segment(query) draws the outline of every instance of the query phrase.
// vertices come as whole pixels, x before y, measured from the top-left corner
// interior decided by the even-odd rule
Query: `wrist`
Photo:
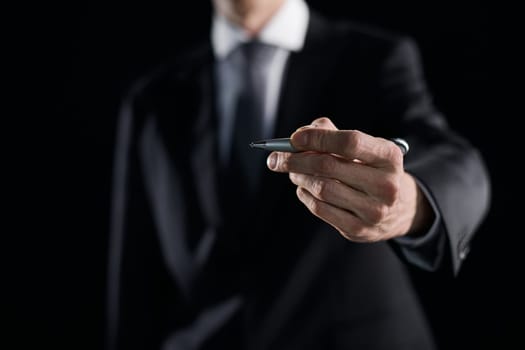
[[[414,188],[415,195],[414,206],[414,213],[410,227],[406,234],[412,236],[410,237],[415,237],[423,235],[427,232],[435,219],[435,215],[431,205],[427,198],[425,194],[420,187],[413,177],[409,174],[405,172],[405,177],[410,178],[411,184]]]

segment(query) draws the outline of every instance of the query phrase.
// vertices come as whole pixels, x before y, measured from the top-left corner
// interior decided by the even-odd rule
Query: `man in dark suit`
[[[489,206],[490,185],[484,164],[476,149],[450,128],[434,106],[425,85],[415,44],[408,38],[344,22],[330,22],[310,10],[302,0],[216,0],[211,39],[136,83],[122,107],[116,151],[109,275],[108,338],[109,348],[136,349],[434,349],[434,340],[406,271],[409,265],[430,271],[447,270],[456,274],[468,252],[469,243]],[[291,135],[297,153],[272,152],[264,170],[265,152],[247,148],[250,140]],[[411,147],[405,157],[389,138],[404,138]]]

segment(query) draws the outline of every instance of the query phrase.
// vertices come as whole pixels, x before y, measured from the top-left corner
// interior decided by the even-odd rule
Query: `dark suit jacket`
[[[203,348],[220,349],[432,349],[432,336],[407,273],[407,264],[396,243],[355,244],[344,239],[335,230],[309,213],[296,198],[294,187],[285,175],[264,171],[257,203],[235,203],[241,189],[223,183],[218,165],[212,53],[210,43],[204,44],[144,78],[134,87],[123,105],[118,134],[115,164],[109,276],[109,343],[120,348],[169,349]],[[311,18],[304,49],[299,53],[292,53],[286,69],[280,101],[275,137],[283,137],[320,116],[328,116],[340,129],[358,129],[376,136],[405,138],[411,146],[404,165],[428,190],[442,217],[438,238],[411,249],[424,251],[434,269],[448,269],[456,273],[468,250],[468,243],[488,208],[489,186],[487,174],[479,154],[469,143],[449,129],[444,118],[434,107],[424,82],[415,45],[407,38],[347,23],[329,23],[314,13]]]

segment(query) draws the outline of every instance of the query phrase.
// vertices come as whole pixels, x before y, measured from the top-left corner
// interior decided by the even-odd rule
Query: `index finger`
[[[402,159],[403,155],[399,147],[389,140],[372,136],[357,130],[335,130],[316,128],[308,128],[304,129],[300,129],[291,135],[291,142],[296,149],[302,151],[312,151],[335,154],[350,160],[360,160],[368,165],[380,167],[395,166],[402,164]]]

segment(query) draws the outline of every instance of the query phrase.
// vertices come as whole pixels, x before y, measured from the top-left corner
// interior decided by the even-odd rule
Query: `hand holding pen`
[[[328,118],[321,118],[314,121],[312,125],[300,128],[288,139],[269,140],[253,143],[251,147],[277,150],[268,155],[267,164],[272,171],[288,173],[291,181],[297,186],[297,197],[312,213],[333,226],[347,239],[358,242],[372,242],[390,239],[422,230],[424,224],[429,222],[429,215],[433,215],[428,203],[412,176],[404,171],[403,156],[408,150],[408,145],[404,140],[398,139],[389,140],[372,136],[356,130],[338,130]]]

